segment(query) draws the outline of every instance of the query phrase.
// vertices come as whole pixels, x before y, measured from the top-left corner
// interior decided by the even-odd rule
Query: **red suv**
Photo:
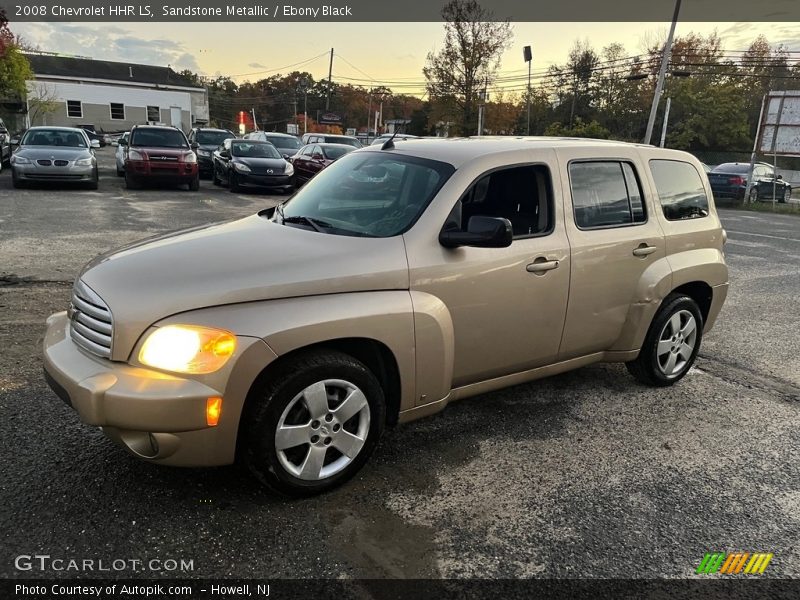
[[[187,185],[190,190],[195,191],[199,190],[199,174],[197,157],[183,132],[177,128],[164,126],[133,126],[125,146],[125,179],[127,188],[136,189],[145,181],[169,185]]]

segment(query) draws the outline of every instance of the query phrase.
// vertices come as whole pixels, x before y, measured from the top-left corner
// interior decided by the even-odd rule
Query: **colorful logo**
[[[715,573],[728,574],[747,574],[752,575],[763,574],[773,557],[773,553],[750,553],[746,552],[734,553],[717,552],[715,553],[706,553],[696,570],[696,574],[711,574]]]

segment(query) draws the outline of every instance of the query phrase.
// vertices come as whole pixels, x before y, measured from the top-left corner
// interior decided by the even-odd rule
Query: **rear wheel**
[[[682,294],[670,294],[664,301],[652,322],[639,355],[634,361],[626,363],[629,372],[639,381],[647,385],[662,387],[671,385],[678,381],[688,372],[695,360],[702,340],[703,319],[698,306],[692,298]]]
[[[292,358],[272,372],[255,391],[242,418],[242,458],[251,471],[262,483],[281,493],[296,496],[317,494],[337,486],[349,479],[365,464],[378,442],[385,422],[385,402],[382,388],[373,374],[365,365],[348,355],[334,351],[319,351]]]
[[[756,202],[759,200],[759,196],[758,191],[756,187],[752,187],[749,193],[749,201],[752,202]]]
[[[780,202],[786,203],[790,202],[792,191],[790,186],[786,186],[785,189],[783,198]]]

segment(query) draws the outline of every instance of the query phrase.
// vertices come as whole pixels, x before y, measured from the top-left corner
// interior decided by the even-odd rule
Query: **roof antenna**
[[[391,137],[381,146],[381,150],[389,150],[394,148],[393,140],[397,134],[399,130],[399,128],[395,128],[395,129]]]

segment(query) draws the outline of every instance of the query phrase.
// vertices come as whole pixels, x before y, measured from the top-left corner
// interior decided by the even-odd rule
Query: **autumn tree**
[[[26,81],[33,79],[33,74],[28,61],[20,49],[20,41],[11,31],[8,26],[8,21],[2,9],[0,9],[0,103],[12,103],[21,101],[26,95]]]
[[[445,37],[442,50],[428,53],[423,71],[428,93],[443,115],[449,115],[459,126],[461,135],[470,135],[476,131],[478,94],[481,89],[492,84],[499,68],[502,53],[510,44],[512,37],[511,24],[507,21],[496,21],[492,12],[485,9],[475,0],[452,0],[444,6],[441,13],[445,23]]]

